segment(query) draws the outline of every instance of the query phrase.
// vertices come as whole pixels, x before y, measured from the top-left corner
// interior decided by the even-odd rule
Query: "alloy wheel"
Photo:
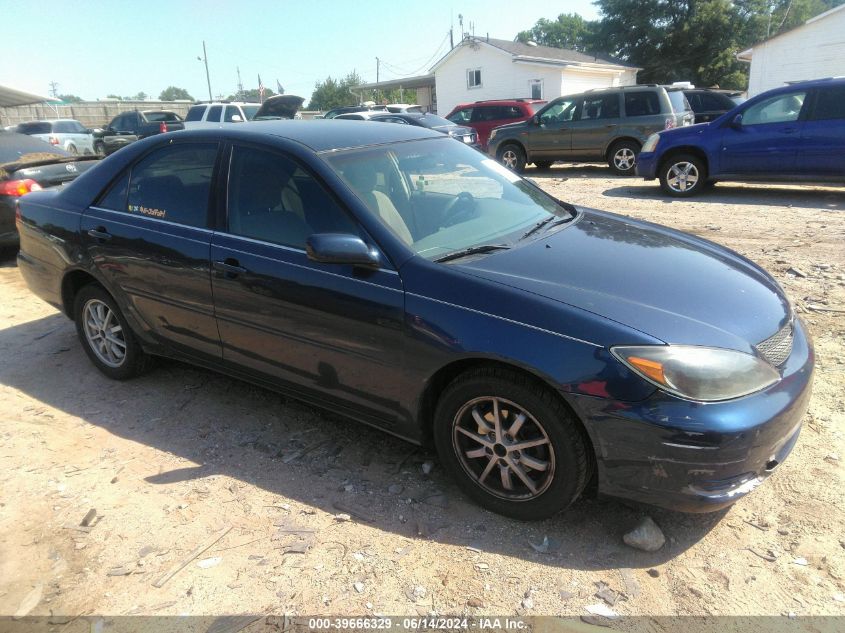
[[[554,479],[555,455],[550,439],[545,429],[531,413],[511,401],[491,396],[485,396],[468,401],[458,412],[453,420],[452,443],[461,465],[475,483],[487,492],[501,498],[514,501],[525,501],[536,498],[546,490]]]
[[[127,346],[122,327],[111,308],[105,303],[97,299],[91,299],[85,305],[83,312],[83,328],[89,346],[99,360],[109,367],[118,368],[125,362]]]
[[[635,166],[636,156],[633,150],[627,147],[622,147],[616,151],[613,158],[614,164],[617,169],[621,171],[629,171]]]
[[[515,151],[511,149],[506,149],[502,154],[501,158],[503,165],[510,169],[514,170],[517,167],[518,157]]]
[[[689,191],[695,187],[699,180],[699,171],[694,163],[683,161],[673,164],[668,170],[666,181],[668,187],[673,191],[679,193],[684,193]]]

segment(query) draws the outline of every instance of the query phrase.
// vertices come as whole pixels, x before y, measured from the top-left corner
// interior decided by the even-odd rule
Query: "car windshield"
[[[539,102],[537,103],[532,103],[528,104],[528,105],[532,112],[536,114],[538,112],[547,104],[544,102]]]
[[[432,260],[467,249],[491,244],[510,245],[540,223],[551,228],[554,218],[569,220],[575,215],[538,188],[477,151],[451,139],[444,138],[413,141],[324,155],[327,161],[372,213],[416,253]]]
[[[247,120],[252,120],[255,116],[260,106],[256,105],[243,105],[242,108],[244,114]]]
[[[181,122],[182,120],[179,116],[174,113],[170,112],[145,112],[144,115],[149,122]]]

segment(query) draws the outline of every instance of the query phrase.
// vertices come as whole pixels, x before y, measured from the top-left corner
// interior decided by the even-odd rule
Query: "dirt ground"
[[[29,611],[33,614],[230,614],[234,613],[584,615],[588,606],[601,604],[619,614],[676,615],[845,615],[845,438],[845,191],[827,188],[723,185],[691,201],[668,201],[651,182],[613,177],[599,166],[555,166],[551,171],[526,173],[560,198],[680,228],[728,246],[761,264],[778,279],[809,326],[818,353],[814,393],[801,437],[792,455],[765,484],[727,511],[710,515],[688,515],[631,506],[608,499],[585,499],[553,520],[528,524],[493,515],[470,503],[442,473],[435,456],[370,429],[214,373],[167,361],[139,380],[112,383],[96,371],[82,351],[70,322],[28,292],[12,259],[0,265],[0,614]],[[665,532],[667,544],[654,554],[623,545],[622,535],[647,513]],[[159,588],[153,584],[192,551],[225,531],[222,537]],[[79,524],[92,508],[97,516],[87,529]]]

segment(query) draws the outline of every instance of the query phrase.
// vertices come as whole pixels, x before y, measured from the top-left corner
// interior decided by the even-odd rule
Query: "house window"
[[[535,79],[529,81],[530,94],[532,99],[543,99],[543,79]]]
[[[469,89],[481,87],[482,86],[481,75],[481,69],[472,69],[467,71],[467,86]]]

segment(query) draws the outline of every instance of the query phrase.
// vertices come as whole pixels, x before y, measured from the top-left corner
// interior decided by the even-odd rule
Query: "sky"
[[[233,94],[237,88],[239,66],[244,89],[257,88],[259,73],[265,86],[275,90],[277,79],[288,93],[309,99],[316,82],[331,76],[339,79],[354,69],[366,81],[376,81],[376,57],[381,58],[380,80],[427,73],[436,60],[449,49],[448,28],[454,24],[455,42],[459,41],[459,14],[464,16],[464,31],[474,22],[475,35],[512,40],[518,31],[530,28],[540,18],[554,19],[558,14],[575,12],[590,20],[598,16],[590,0],[559,2],[527,0],[431,0],[409,1],[244,0],[224,2],[217,0],[72,0],[0,0],[0,11],[5,23],[21,27],[4,29],[3,42],[8,61],[0,75],[0,84],[42,95],[50,95],[50,82],[58,82],[57,94],[74,94],[91,101],[112,94],[127,96],[143,92],[155,97],[169,85],[185,88],[195,99],[209,98],[202,53],[206,41],[212,96]]]

